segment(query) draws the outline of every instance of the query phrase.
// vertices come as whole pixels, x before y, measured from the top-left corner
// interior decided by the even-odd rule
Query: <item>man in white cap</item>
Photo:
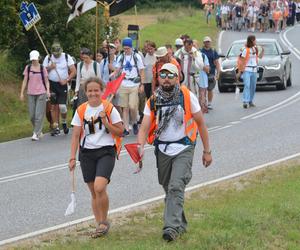
[[[148,101],[144,110],[144,117],[138,135],[138,142],[140,145],[140,155],[144,154],[144,146],[146,142],[155,144],[155,151],[159,183],[163,186],[166,195],[165,200],[163,239],[169,242],[175,240],[177,236],[186,232],[187,222],[183,209],[185,188],[191,179],[192,175],[191,171],[197,134],[199,131],[203,146],[202,162],[204,166],[208,168],[212,161],[207,128],[205,124],[198,100],[195,95],[184,86],[178,84],[179,73],[177,67],[173,64],[167,63],[162,66],[159,72],[159,86],[156,92]]]
[[[182,39],[181,38],[177,38],[175,41],[175,49],[176,47],[175,55],[176,57],[176,52],[180,50],[183,46],[184,44]]]
[[[220,69],[219,56],[216,50],[212,48],[211,44],[212,40],[209,36],[205,36],[203,40],[203,47],[200,51],[207,56],[209,63],[210,70],[208,76],[208,80],[207,97],[208,103],[207,107],[211,110],[212,109],[213,91],[215,87],[216,83],[216,79],[217,81],[219,77]]]

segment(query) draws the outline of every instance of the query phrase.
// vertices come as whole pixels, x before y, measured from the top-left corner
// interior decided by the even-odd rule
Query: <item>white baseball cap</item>
[[[182,39],[181,38],[177,38],[175,41],[175,47],[176,45],[179,46],[183,46],[184,44]]]
[[[171,63],[168,63],[164,64],[160,70],[161,73],[162,70],[166,70],[169,71],[171,73],[173,73],[177,75],[177,76],[179,75],[177,66]]]
[[[30,61],[35,60],[39,60],[39,56],[40,56],[39,52],[36,50],[32,50],[29,55],[30,59]]]
[[[209,36],[205,36],[203,40],[203,42],[212,42],[211,38]]]

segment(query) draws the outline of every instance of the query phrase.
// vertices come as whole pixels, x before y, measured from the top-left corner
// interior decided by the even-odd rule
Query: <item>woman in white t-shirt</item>
[[[98,62],[91,59],[92,55],[92,54],[89,48],[83,48],[82,47],[81,54],[82,61],[77,64],[77,71],[76,82],[75,93],[78,97],[78,105],[79,105],[87,101],[87,98],[85,94],[84,87],[84,83],[88,78],[93,77],[100,77],[100,66]]]
[[[262,58],[264,53],[264,50],[262,46],[260,54],[259,51],[256,45],[256,37],[253,35],[249,35],[247,39],[246,47],[244,48],[242,52],[241,57],[245,58],[245,69],[242,76],[243,78],[244,85],[243,96],[243,107],[246,108],[251,107],[255,107],[253,101],[256,89],[257,75],[258,58]]]
[[[124,128],[120,115],[113,105],[108,102],[101,99],[103,88],[103,84],[100,79],[94,77],[87,80],[84,85],[85,92],[89,101],[78,107],[72,121],[73,129],[71,145],[71,156],[69,162],[70,171],[74,171],[76,164],[76,153],[79,146],[79,159],[84,180],[90,190],[92,199],[92,207],[96,222],[96,231],[90,235],[94,238],[105,235],[108,231],[110,226],[107,221],[107,217],[109,204],[108,196],[106,192],[106,187],[109,182],[115,164],[116,152],[120,145],[117,139],[122,135]]]

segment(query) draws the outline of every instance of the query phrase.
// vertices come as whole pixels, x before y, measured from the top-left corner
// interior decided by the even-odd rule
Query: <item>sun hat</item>
[[[168,53],[167,49],[164,45],[163,47],[159,47],[154,54],[155,57],[163,57],[167,55]]]

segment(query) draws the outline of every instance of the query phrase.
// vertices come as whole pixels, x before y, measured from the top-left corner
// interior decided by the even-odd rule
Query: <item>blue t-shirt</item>
[[[216,68],[216,67],[214,63],[215,60],[219,59],[219,55],[218,54],[215,50],[211,49],[208,50],[204,48],[202,48],[201,51],[203,53],[207,56],[209,62],[210,68],[210,75],[213,74],[214,76]]]

